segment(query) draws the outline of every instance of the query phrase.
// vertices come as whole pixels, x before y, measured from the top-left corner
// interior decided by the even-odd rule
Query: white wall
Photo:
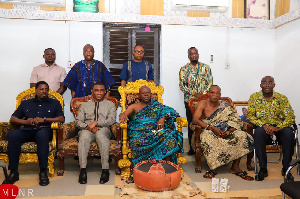
[[[193,46],[199,49],[199,60],[211,66],[215,84],[219,85],[222,89],[222,95],[230,97],[235,101],[247,101],[251,94],[260,90],[259,86],[261,78],[266,75],[273,75],[275,48],[275,30],[263,29],[253,29],[229,28],[227,32],[227,28],[211,27],[168,25],[163,25],[161,33],[161,84],[165,89],[163,98],[165,104],[173,107],[178,111],[180,115],[185,116],[185,110],[183,102],[183,94],[179,88],[179,71],[182,66],[189,62],[187,55],[188,48]],[[230,63],[230,69],[225,69],[226,55],[226,42],[228,46],[228,60]],[[214,54],[214,61],[210,64],[210,56]],[[228,43],[226,40],[228,33]]]
[[[299,53],[300,51],[300,19],[298,19],[282,26],[276,29],[276,52],[275,67],[274,65],[275,71],[275,81],[276,85],[275,90],[278,92],[283,94],[287,96],[295,112],[296,117],[296,121],[299,121],[300,113],[300,106],[299,102],[300,96],[299,88],[300,68],[299,69],[300,59]]]
[[[232,99],[241,101],[248,100],[250,94],[259,90],[259,83],[261,78],[265,75],[274,75],[275,45],[275,30],[263,29],[206,27],[200,26],[166,25],[162,25],[161,38],[161,84],[165,89],[163,97],[165,104],[174,107],[182,116],[186,116],[183,101],[183,94],[179,88],[179,69],[188,62],[187,53],[187,49],[192,46],[198,47],[199,53],[199,60],[211,66],[214,78],[214,84],[218,84],[222,89],[222,95],[231,97]],[[1,54],[0,65],[0,77],[1,81],[0,88],[2,92],[2,97],[0,121],[8,121],[15,108],[15,98],[17,94],[29,87],[29,79],[33,67],[43,62],[43,50],[48,47],[55,48],[57,55],[57,64],[65,67],[68,73],[67,62],[69,60],[75,62],[82,59],[82,49],[85,44],[90,43],[95,46],[95,58],[101,60],[103,56],[103,36],[102,23],[94,22],[74,22],[10,19],[0,19],[0,31],[1,41],[0,50]],[[69,103],[71,98],[69,89],[64,95],[66,122],[73,121],[73,117],[69,110]],[[226,56],[227,54],[231,67],[230,69],[225,69]],[[214,55],[214,62],[210,64],[210,55]]]

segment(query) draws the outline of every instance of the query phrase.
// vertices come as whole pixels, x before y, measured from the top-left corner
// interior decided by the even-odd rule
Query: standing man
[[[258,157],[260,168],[259,174],[255,176],[255,180],[260,181],[264,180],[264,178],[268,176],[267,166],[266,145],[269,140],[275,135],[277,139],[282,145],[283,160],[282,161],[283,166],[282,171],[282,175],[284,176],[286,171],[288,168],[293,156],[295,143],[294,136],[295,136],[290,126],[295,123],[295,117],[294,112],[286,96],[285,96],[274,91],[273,90],[275,86],[274,78],[270,76],[266,76],[262,78],[260,86],[262,90],[251,95],[248,102],[248,113],[247,118],[250,122],[256,126],[254,134],[254,139],[256,155]],[[289,172],[288,179],[293,180],[293,176]]]
[[[87,102],[83,104],[79,110],[78,115],[76,119],[76,126],[80,129],[79,136],[78,152],[80,169],[80,173],[78,182],[81,184],[87,184],[87,174],[86,170],[88,153],[92,142],[96,141],[98,146],[99,151],[101,156],[102,172],[100,180],[100,184],[103,184],[109,181],[109,165],[108,158],[109,160],[110,137],[110,126],[116,122],[116,108],[114,103],[108,100],[104,99],[106,92],[105,85],[101,83],[97,83],[92,87],[92,91],[93,100]]]
[[[106,90],[110,90],[108,89],[116,83],[108,70],[102,62],[94,59],[94,48],[91,44],[86,44],[83,49],[84,60],[80,61],[73,66],[67,75],[63,83],[63,85],[67,87],[71,90],[72,98],[77,97],[82,97],[90,95],[92,89],[92,85],[98,82],[102,82],[104,85]]]
[[[23,101],[17,109],[12,115],[10,119],[10,123],[17,125],[21,127],[13,131],[8,134],[8,145],[9,167],[8,167],[11,171],[7,179],[3,180],[3,184],[13,184],[19,180],[18,166],[19,162],[19,158],[21,151],[21,145],[26,142],[36,142],[37,146],[37,151],[40,169],[39,178],[39,183],[41,186],[45,186],[49,184],[49,180],[48,178],[46,169],[47,169],[49,149],[49,142],[52,138],[51,122],[59,122],[63,123],[65,119],[64,118],[62,107],[58,101],[54,99],[48,98],[49,87],[47,83],[43,81],[36,82],[36,94],[35,98]]]
[[[55,63],[56,58],[56,54],[54,49],[50,48],[46,48],[44,52],[43,58],[45,59],[45,63],[37,66],[33,68],[31,75],[30,82],[30,87],[35,87],[36,83],[39,81],[44,81],[48,83],[50,88],[55,91],[62,95],[65,91],[67,89],[63,86],[63,82],[67,74],[65,69]]]
[[[208,92],[210,87],[213,85],[213,78],[210,67],[207,65],[198,61],[199,57],[198,50],[194,47],[188,48],[188,58],[190,59],[190,63],[188,63],[180,69],[179,78],[180,83],[179,84],[180,88],[184,94],[184,101],[188,123],[188,136],[190,148],[187,155],[194,155],[195,153],[191,146],[191,140],[193,132],[190,128],[190,124],[192,121],[193,117],[188,105],[190,99],[192,98],[199,97],[204,94]]]
[[[133,82],[140,79],[146,80],[152,82],[154,81],[153,75],[153,71],[151,63],[147,61],[143,60],[144,54],[145,53],[144,49],[141,45],[137,45],[132,52],[135,59],[124,63],[123,66],[121,73],[119,78],[121,79],[121,86],[125,86],[127,82]]]

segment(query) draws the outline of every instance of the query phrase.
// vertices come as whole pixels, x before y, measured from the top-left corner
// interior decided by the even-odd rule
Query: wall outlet
[[[67,63],[67,68],[72,68],[74,64],[73,62],[69,61]]]
[[[231,63],[227,62],[225,64],[225,69],[230,69],[230,64]]]

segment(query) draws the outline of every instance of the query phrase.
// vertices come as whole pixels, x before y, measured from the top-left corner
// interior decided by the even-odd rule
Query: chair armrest
[[[252,136],[253,136],[253,125],[249,123],[243,122],[243,128],[246,132]]]
[[[116,146],[117,148],[121,148],[122,141],[122,137],[121,137],[122,135],[120,125],[119,123],[116,123],[111,126],[111,131],[115,137],[116,139]]]
[[[14,127],[11,123],[7,122],[0,122],[0,141],[8,140],[8,136],[7,138],[8,133],[12,131],[13,129],[14,131]]]
[[[182,131],[182,127],[187,127],[188,126],[188,122],[186,118],[182,117],[178,117],[177,116],[176,121],[178,125],[178,129],[181,133]]]
[[[284,182],[287,182],[288,180],[288,178],[287,177],[290,172],[293,168],[299,164],[300,164],[300,159],[294,159],[296,160],[292,160],[289,165],[290,165],[285,174],[284,178]]]
[[[300,159],[294,159],[296,160],[292,160],[289,165],[293,167],[297,165],[298,164],[300,164]]]
[[[195,139],[196,147],[198,142],[199,144],[200,147],[200,136],[202,129],[202,127],[198,125],[195,125]]]
[[[51,128],[53,131],[52,143],[53,149],[56,149],[57,142],[56,144],[57,138],[57,129],[58,131],[61,127],[62,129],[62,123],[57,122],[53,122],[52,124],[51,122]]]

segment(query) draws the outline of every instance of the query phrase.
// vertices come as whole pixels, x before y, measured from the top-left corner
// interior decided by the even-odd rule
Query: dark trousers
[[[45,169],[47,168],[49,149],[49,142],[52,138],[52,130],[49,128],[41,128],[43,129],[35,130],[25,130],[17,129],[13,131],[8,134],[8,146],[9,166],[9,170],[18,170],[19,158],[21,151],[21,145],[26,142],[36,142],[37,146],[37,151],[39,163],[39,165],[41,169]]]
[[[294,151],[295,137],[294,133],[291,128],[287,127],[289,128],[284,128],[280,131],[274,133],[279,144],[282,145],[283,161],[282,159],[283,169],[286,169],[285,170],[289,167],[289,163],[291,162]],[[266,146],[267,144],[270,140],[270,135],[268,135],[262,127],[258,127],[255,129],[254,136],[254,143],[257,159],[258,157],[260,169],[261,168],[267,168],[267,163]]]
[[[190,149],[192,149],[191,145],[191,141],[193,133],[194,133],[190,128],[190,124],[192,121],[193,117],[190,109],[187,102],[184,102],[186,111],[186,115],[188,123],[188,139],[190,147]]]

